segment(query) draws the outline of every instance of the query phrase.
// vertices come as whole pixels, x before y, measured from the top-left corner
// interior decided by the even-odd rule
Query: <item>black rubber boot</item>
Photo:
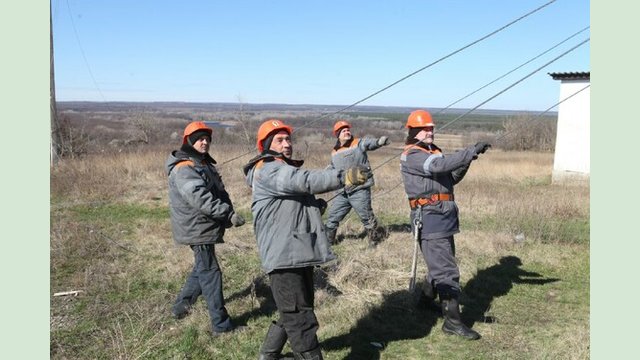
[[[338,229],[325,227],[325,229],[327,236],[328,242],[332,245],[336,245],[337,243],[336,236],[337,230]]]
[[[440,293],[441,300],[442,312],[444,319],[444,323],[441,329],[446,333],[461,336],[470,340],[476,340],[480,338],[480,334],[469,328],[462,322],[459,307],[458,299],[454,296],[444,296]]]
[[[319,346],[314,349],[306,352],[298,353],[294,353],[294,359],[297,360],[323,360],[323,357]]]
[[[281,352],[287,340],[287,335],[285,329],[278,325],[273,321],[268,330],[263,343],[261,347],[259,356],[258,360],[268,360],[287,359],[292,360],[291,358],[281,357]]]

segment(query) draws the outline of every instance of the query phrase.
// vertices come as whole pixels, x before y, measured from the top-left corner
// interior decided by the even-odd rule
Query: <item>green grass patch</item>
[[[87,358],[99,358],[103,356],[102,351],[96,347],[95,338],[100,329],[95,319],[89,317],[80,320],[73,325],[63,329],[53,330],[51,333],[50,354],[52,358],[72,358],[80,354]]]
[[[416,307],[407,289],[412,245],[407,205],[401,207],[383,206],[375,213],[381,223],[390,228],[392,235],[376,249],[367,249],[360,221],[354,211],[342,222],[338,233],[347,239],[334,248],[339,261],[316,271],[316,313],[320,323],[319,338],[325,359],[411,359],[434,358],[451,359],[588,358],[589,330],[589,234],[588,191],[574,192],[582,201],[573,201],[572,194],[559,198],[548,176],[534,176],[509,182],[479,182],[477,191],[508,187],[500,209],[492,209],[472,198],[460,218],[462,231],[478,230],[487,241],[480,243],[460,242],[459,262],[461,266],[463,316],[484,338],[473,342],[442,334],[442,317],[427,309]],[[209,334],[211,324],[205,301],[200,297],[187,318],[178,321],[171,317],[171,306],[192,265],[193,258],[190,249],[172,244],[168,208],[155,205],[105,202],[88,205],[56,204],[64,198],[51,195],[51,292],[80,289],[85,291],[76,297],[51,297],[50,358],[55,359],[256,359],[269,324],[278,317],[268,284],[268,277],[261,272],[249,209],[239,211],[247,221],[245,227],[230,229],[225,236],[226,243],[215,247],[222,271],[226,306],[233,320],[250,328],[246,332],[213,338]],[[517,244],[504,240],[504,233],[513,234],[524,233],[527,241]],[[426,275],[426,265],[419,259],[419,281]],[[532,199],[546,199],[547,203],[523,202]],[[383,348],[374,347],[371,342],[382,343]],[[495,322],[485,322],[486,317],[496,318]]]
[[[195,353],[198,347],[197,344],[199,334],[197,329],[193,327],[189,327],[185,329],[176,345],[177,350],[185,356],[185,357],[189,357],[189,354]]]
[[[496,215],[479,217],[461,217],[460,222],[462,231],[469,230],[476,230],[490,232],[505,232],[513,235],[524,234],[526,238],[546,243],[588,244],[590,237],[590,224],[589,219],[579,218],[561,219],[549,217],[521,216],[514,216],[507,214],[500,216]]]
[[[104,222],[109,221],[121,223],[130,223],[139,219],[158,220],[165,220],[169,218],[169,211],[167,207],[151,207],[133,204],[117,204],[112,203],[101,206],[76,206],[71,209],[79,221],[88,222]]]

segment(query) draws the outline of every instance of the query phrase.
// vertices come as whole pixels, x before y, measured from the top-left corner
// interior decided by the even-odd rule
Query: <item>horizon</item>
[[[331,104],[297,104],[275,103],[245,103],[223,102],[208,102],[186,101],[95,101],[57,100],[55,104],[93,104],[97,105],[122,104],[129,104],[133,105],[138,104],[175,105],[183,105],[187,106],[191,104],[198,105],[222,105],[231,107],[242,106],[301,107],[307,107],[311,108],[318,107],[333,108],[340,109],[349,105]],[[431,111],[444,109],[439,107],[417,107],[397,105],[386,106],[382,105],[357,105],[350,108],[349,111],[357,111],[358,109],[362,112],[366,112],[366,108],[394,109],[398,112],[412,111],[419,109],[423,109]],[[542,111],[534,110],[506,109],[498,109],[484,108],[473,111],[479,114],[491,112],[498,113],[539,113]],[[446,109],[445,113],[457,113],[466,112],[472,108],[461,108],[453,107]],[[558,110],[551,110],[542,112],[545,114],[557,114]]]
[[[334,104],[380,106],[443,108],[492,80],[498,82],[456,104],[455,108],[472,108],[511,83],[512,88],[480,108],[531,111],[546,109],[559,100],[559,84],[548,73],[590,71],[590,43],[570,51],[569,47],[589,36],[590,12],[588,0],[560,1],[527,0],[506,3],[501,1],[429,3],[410,1],[396,4],[361,2],[300,3],[287,1],[266,4],[262,2],[214,3],[199,1],[183,4],[148,2],[65,2],[58,0],[51,3],[56,93],[58,101],[232,103],[311,105]]]

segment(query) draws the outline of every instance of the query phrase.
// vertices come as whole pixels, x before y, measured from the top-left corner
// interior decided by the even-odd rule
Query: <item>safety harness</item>
[[[454,195],[446,193],[438,193],[436,194],[432,194],[430,197],[426,198],[409,199],[409,204],[412,210],[420,206],[430,205],[436,202],[441,201],[454,201]]]
[[[454,201],[454,195],[447,193],[434,193],[436,194],[431,194],[427,197],[422,197],[413,199],[409,199],[409,205],[412,210],[427,205],[431,205],[439,201]],[[411,144],[406,146],[403,152],[405,156],[412,149],[417,149],[424,152],[431,154],[441,154],[441,150],[436,146],[431,144],[430,149],[415,144]]]

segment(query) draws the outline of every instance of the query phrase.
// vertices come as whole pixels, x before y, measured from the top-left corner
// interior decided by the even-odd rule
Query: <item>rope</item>
[[[590,87],[590,85],[588,85],[575,92],[549,107],[545,110],[535,115],[531,121],[534,122],[541,120],[543,115],[559,105],[564,102],[575,96],[586,89]],[[390,188],[391,189],[382,193],[378,194],[371,199],[381,197],[390,193],[398,188],[402,185],[403,181],[402,180]],[[515,132],[511,131],[503,134],[495,139],[494,143],[496,143],[506,136]]]
[[[309,126],[319,121],[336,115],[354,107],[359,104],[383,92],[405,80],[423,71],[460,52],[496,34],[516,23],[548,6],[557,0],[552,0],[506,24],[491,32],[452,52],[436,60],[429,64],[422,67],[384,87],[365,97],[351,104],[336,111],[321,116],[315,120],[309,122],[296,129],[299,130]],[[220,164],[223,165],[252,153],[251,151],[225,161]]]
[[[562,41],[550,48],[518,66],[490,82],[471,92],[450,104],[436,112],[434,115],[437,115],[452,107],[454,105],[474,94],[480,91],[496,82],[519,69],[547,53],[574,37],[585,31],[591,27],[588,26],[568,37]]]
[[[75,36],[77,41],[85,64],[92,80],[95,86],[103,101],[106,102],[106,100],[96,81],[88,62],[79,37],[78,32],[76,27],[68,0],[66,2]]]
[[[335,115],[351,108],[385,91],[401,82],[454,55],[488,38],[498,33],[516,23],[542,9],[556,1],[557,0],[552,0],[527,13],[512,21],[468,44],[450,53],[415,71],[386,86],[370,95],[352,104],[334,112],[325,115],[315,120],[308,123],[300,128],[303,128],[312,124],[322,119]]]
[[[504,93],[550,64],[556,61],[584,44],[590,40],[588,38],[575,46],[564,52],[550,61],[539,67],[510,85],[469,110],[464,113],[448,123],[439,128],[443,129],[466,116],[491,100]],[[401,153],[395,155],[384,161],[379,165],[371,171],[378,169],[397,157],[401,155]]]
[[[503,93],[507,91],[513,87],[536,73],[545,67],[552,63],[556,61],[570,52],[590,41],[589,37],[578,44],[546,63],[539,67],[522,78],[501,91],[464,113],[448,123],[439,128],[443,129],[465,116],[479,108],[481,106],[492,100]]]

